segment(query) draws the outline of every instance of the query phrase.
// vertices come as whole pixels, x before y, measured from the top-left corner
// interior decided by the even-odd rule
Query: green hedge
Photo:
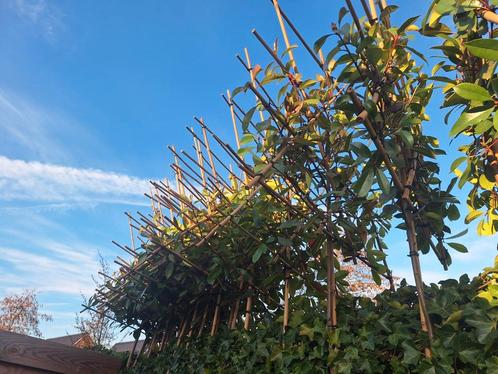
[[[325,317],[315,311],[320,309],[297,297],[293,299],[293,310],[289,330],[283,335],[280,319],[260,323],[249,333],[221,328],[216,336],[188,340],[181,345],[171,344],[159,355],[140,361],[136,367],[126,372],[135,373],[327,373],[327,363],[333,363],[337,373],[498,373],[498,289],[495,268],[489,269],[488,278],[476,277],[471,282],[466,274],[457,281],[452,279],[425,287],[429,310],[435,329],[435,336],[432,348],[432,359],[424,359],[423,350],[428,337],[419,332],[419,313],[415,288],[403,282],[395,293],[384,292],[372,300],[363,298],[341,297],[338,307],[339,327],[333,331],[327,331]]]

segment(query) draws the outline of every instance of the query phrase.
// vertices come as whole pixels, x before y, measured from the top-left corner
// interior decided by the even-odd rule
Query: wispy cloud
[[[40,292],[52,292],[79,295],[80,293],[91,294],[93,290],[94,286],[92,279],[90,275],[98,270],[98,261],[96,256],[88,256],[84,259],[73,257],[72,259],[66,258],[62,258],[49,252],[45,255],[38,254],[14,248],[0,247],[0,255],[12,270],[21,276],[4,278],[5,293],[18,292],[25,288],[29,288],[36,284],[36,290]]]
[[[468,252],[464,253],[453,251],[452,253],[452,257],[455,262],[467,263],[472,263],[476,262],[481,263],[486,259],[490,259],[490,263],[492,260],[494,255],[496,254],[497,246],[496,240],[491,237],[478,237],[474,236],[472,239],[467,239],[466,243],[462,242],[467,245]]]
[[[11,201],[20,201],[54,203],[116,203],[143,204],[142,195],[150,188],[147,180],[120,174],[94,169],[82,169],[39,162],[35,161],[29,162],[21,160],[14,160],[0,155],[0,200]]]
[[[53,2],[49,2],[45,0],[11,0],[9,4],[19,18],[37,28],[45,40],[53,44],[57,39],[58,33],[64,28],[63,15],[59,8],[57,8]]]
[[[63,115],[54,112],[17,94],[0,89],[0,144],[3,149],[8,151],[12,154],[22,154],[39,160],[48,161],[55,160],[69,162],[75,157],[74,153],[77,149],[70,149],[65,145],[69,139],[63,135],[69,135],[82,141],[91,142],[95,141],[79,124]]]

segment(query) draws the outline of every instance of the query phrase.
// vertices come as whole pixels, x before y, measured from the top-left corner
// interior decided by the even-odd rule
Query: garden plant
[[[125,365],[130,372],[211,373],[478,373],[498,373],[498,260],[480,276],[425,285],[419,257],[431,252],[445,270],[451,265],[451,253],[468,251],[458,240],[467,232],[452,232],[452,225],[460,216],[459,200],[453,195],[455,188],[468,188],[466,223],[479,218],[478,232],[493,239],[498,227],[498,46],[497,17],[493,3],[482,0],[435,0],[422,20],[415,16],[395,26],[391,16],[398,8],[383,1],[346,1],[329,33],[309,44],[276,1],[272,2],[285,46],[271,45],[256,30],[252,32],[272,61],[264,67],[252,64],[247,48],[238,59],[248,74],[248,83],[224,94],[235,135],[235,146],[221,140],[204,119],[195,117],[197,129],[187,128],[193,139],[193,151],[178,151],[171,146],[176,187],[164,181],[151,181],[151,214],[130,215],[131,246],[118,244],[132,259],[116,259],[120,271],[108,279],[85,306],[133,330],[136,342],[142,334],[147,338],[138,357],[128,355]],[[440,131],[467,142],[459,147],[464,154],[450,166],[456,176],[448,182],[440,178],[440,142],[424,130],[429,120],[427,106],[439,97],[452,127]],[[397,282],[388,263],[387,237],[395,230],[402,230],[406,238],[405,254],[410,257],[415,286]],[[435,65],[412,46],[412,38],[438,38],[442,44],[434,49],[444,55]],[[317,68],[313,75],[304,75],[295,56],[296,46],[304,49]],[[367,282],[350,275],[359,267],[370,269]],[[385,290],[369,298],[357,290],[366,288]]]

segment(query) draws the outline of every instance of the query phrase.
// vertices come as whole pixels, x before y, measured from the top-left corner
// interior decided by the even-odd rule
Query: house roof
[[[74,345],[80,340],[89,335],[86,333],[78,333],[80,334],[66,335],[64,336],[47,339],[46,340],[69,346],[73,346]]]
[[[129,352],[133,349],[134,341],[130,341],[126,342],[116,343],[112,348],[113,351],[118,352]],[[143,343],[144,345],[144,340],[139,340],[136,345],[135,352],[139,352],[141,350]]]

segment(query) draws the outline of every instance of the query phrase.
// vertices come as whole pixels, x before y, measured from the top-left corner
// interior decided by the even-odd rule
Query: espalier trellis
[[[251,330],[256,322],[280,320],[285,334],[290,318],[305,305],[326,314],[331,358],[337,349],[334,332],[339,320],[337,299],[348,292],[347,271],[341,269],[341,261],[369,266],[376,284],[386,281],[393,292],[395,284],[387,263],[385,238],[393,222],[406,233],[415,282],[421,328],[427,339],[423,344],[425,356],[430,358],[433,330],[424,295],[419,253],[434,252],[445,269],[451,262],[448,246],[461,251],[466,249],[460,244],[449,242],[454,236],[445,221],[459,218],[457,200],[451,195],[452,183],[445,190],[438,178],[439,166],[434,160],[442,152],[435,138],[424,134],[422,123],[428,120],[425,110],[435,87],[413,57],[424,58],[409,45],[408,32],[416,30],[414,16],[398,27],[391,26],[390,14],[397,8],[382,1],[360,1],[365,17],[348,0],[331,32],[310,46],[274,0],[273,4],[285,43],[285,51],[279,52],[276,45],[270,46],[256,30],[252,32],[273,61],[265,68],[251,63],[248,52],[238,59],[249,73],[250,81],[224,97],[229,109],[236,140],[236,148],[221,140],[202,119],[195,118],[199,129],[188,128],[194,139],[193,154],[170,147],[175,161],[176,189],[161,181],[151,183],[152,215],[129,216],[133,247],[117,245],[133,257],[129,263],[118,257],[119,273],[98,290],[87,307],[109,316],[123,326],[135,329],[135,339],[144,332],[149,351],[162,350],[166,343],[187,344],[190,337],[216,334],[222,324],[229,328]],[[300,72],[287,31],[288,27],[319,68],[315,79],[305,79]],[[256,96],[256,106],[246,110],[236,100],[243,93]],[[139,232],[140,247],[134,244],[134,231]],[[348,12],[353,22],[340,24]],[[324,51],[329,39],[334,41],[332,50]],[[239,171],[234,171],[226,160],[236,165]]]

